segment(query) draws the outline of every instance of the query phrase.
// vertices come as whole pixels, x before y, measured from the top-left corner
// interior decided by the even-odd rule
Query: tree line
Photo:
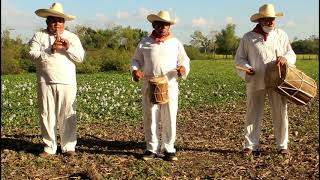
[[[106,29],[94,29],[82,25],[78,25],[71,29],[65,28],[78,35],[86,52],[85,61],[81,64],[77,64],[77,73],[91,73],[109,71],[128,71],[131,58],[138,43],[141,39],[149,34],[148,32],[136,28],[117,26]],[[232,58],[236,51],[240,41],[240,38],[235,35],[236,24],[227,24],[225,28],[220,31],[211,31],[206,35],[202,32],[198,30],[189,36],[192,38],[188,45],[184,45],[186,52],[191,60],[196,59],[217,59],[224,55],[228,58]],[[3,30],[1,33],[1,74],[17,74],[27,72],[35,72],[35,66],[31,61],[28,55],[29,48],[29,44],[23,42],[21,37],[19,36],[14,39],[10,37],[10,30]],[[294,51],[298,54],[319,54],[319,38],[314,35],[309,38],[302,40],[295,38],[291,44]]]

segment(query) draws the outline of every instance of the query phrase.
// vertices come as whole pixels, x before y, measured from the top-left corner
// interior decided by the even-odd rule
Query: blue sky
[[[24,41],[28,41],[38,29],[46,27],[45,19],[39,17],[34,14],[35,9],[47,8],[54,2],[58,2],[62,3],[65,13],[77,16],[75,21],[67,21],[65,25],[71,29],[76,25],[84,25],[96,29],[103,29],[112,27],[115,25],[130,26],[134,28],[139,28],[149,32],[152,30],[151,24],[147,21],[146,16],[152,13],[156,14],[160,10],[166,10],[170,12],[173,17],[177,19],[177,24],[171,27],[171,32],[185,44],[187,44],[191,41],[190,35],[197,30],[201,31],[206,35],[212,31],[220,31],[225,28],[227,23],[232,23],[236,25],[236,35],[241,38],[244,33],[252,29],[256,25],[249,20],[251,15],[258,12],[259,7],[266,3],[273,3],[277,12],[283,12],[284,16],[277,19],[277,26],[285,30],[292,41],[295,38],[304,39],[314,35],[319,36],[319,0],[272,0],[268,1],[260,0],[163,0],[155,1],[157,0],[62,0],[58,1],[40,0],[1,0],[1,30],[9,29],[14,37],[20,35]]]

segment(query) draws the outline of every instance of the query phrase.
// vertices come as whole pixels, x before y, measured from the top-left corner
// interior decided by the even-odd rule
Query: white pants
[[[38,83],[37,92],[39,110],[40,118],[40,124],[41,132],[45,145],[44,151],[50,154],[55,154],[57,150],[57,127],[59,131],[61,142],[61,146],[62,152],[71,151],[75,151],[76,141],[76,85],[52,84]]]
[[[287,109],[287,105],[286,98],[280,95],[276,92],[270,89],[265,89],[267,90],[249,91],[247,89],[247,108],[245,128],[245,141],[244,148],[249,148],[255,150],[259,149],[259,139],[261,128],[261,122],[263,115],[265,100],[267,94],[270,103],[271,109],[271,114],[273,121],[274,135],[276,140],[276,144],[278,149],[287,149],[288,137],[288,124]]]
[[[159,105],[151,103],[149,95],[148,96],[149,92],[148,87],[144,94],[143,99],[144,121],[144,126],[146,146],[147,150],[148,150],[154,153],[160,153],[161,151],[165,151],[175,153],[176,149],[175,150],[174,145],[176,138],[176,119],[178,107],[178,83],[176,83],[172,85],[168,89],[169,102],[166,104]],[[161,130],[161,139],[162,141],[160,145],[160,141],[160,121],[162,125]]]

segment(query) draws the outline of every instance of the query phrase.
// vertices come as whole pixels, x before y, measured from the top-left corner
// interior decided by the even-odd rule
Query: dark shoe
[[[44,158],[46,158],[52,155],[53,154],[50,154],[44,151],[45,152],[40,153],[39,156],[39,157]]]
[[[76,152],[74,151],[67,151],[63,153],[65,156],[75,156],[76,154]]]
[[[164,152],[165,158],[164,156],[164,160],[169,161],[176,161],[179,159],[176,157],[176,153],[174,153]]]
[[[156,157],[156,154],[152,152],[147,150],[148,151],[145,151],[141,158],[142,159],[146,161],[147,161]]]
[[[245,148],[243,151],[243,155],[246,156],[250,156],[252,153],[253,152],[252,149],[248,148]]]
[[[279,155],[280,154],[284,156],[287,156],[289,153],[290,152],[286,149],[282,149],[279,151]]]

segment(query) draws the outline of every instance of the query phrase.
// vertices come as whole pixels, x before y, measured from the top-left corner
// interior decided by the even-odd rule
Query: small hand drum
[[[150,98],[152,103],[155,104],[164,104],[168,103],[169,99],[168,94],[168,82],[165,76],[157,76],[159,77],[154,77],[149,80],[150,94]]]

